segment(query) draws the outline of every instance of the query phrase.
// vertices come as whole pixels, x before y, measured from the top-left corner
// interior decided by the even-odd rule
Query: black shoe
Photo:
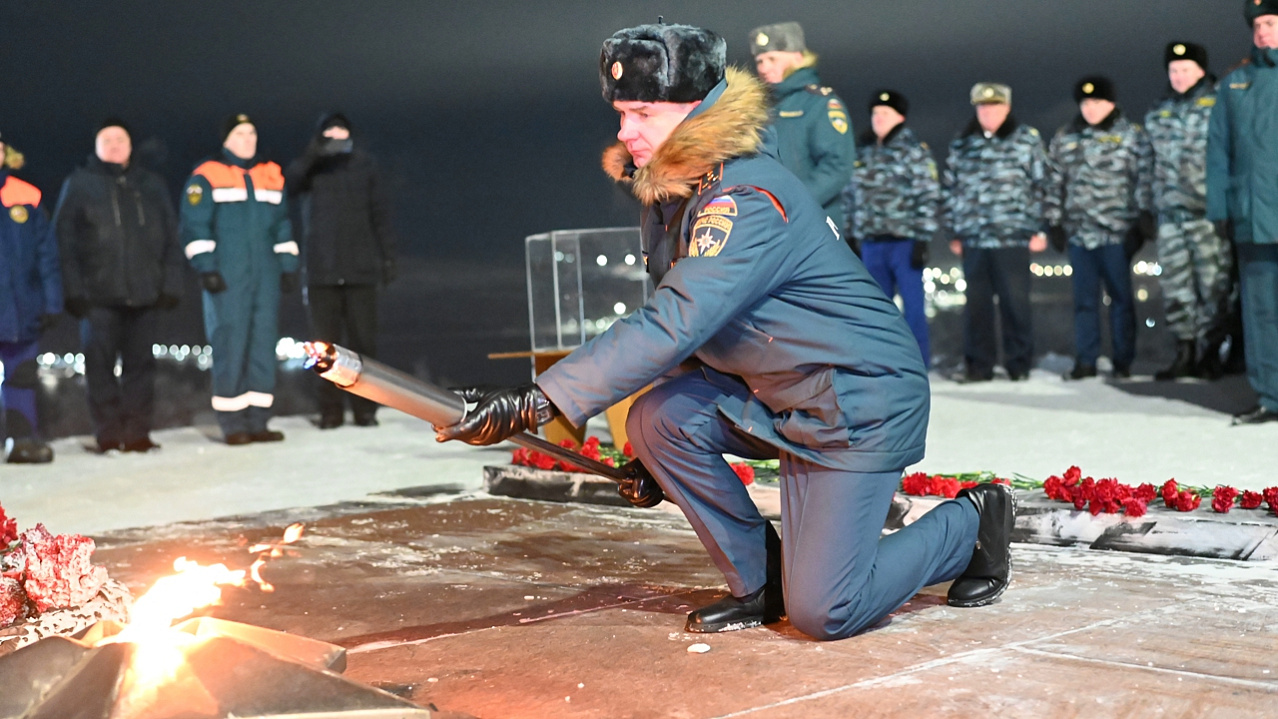
[[[1273,421],[1278,421],[1278,413],[1262,406],[1258,406],[1250,410],[1236,415],[1232,419],[1231,426],[1248,425],[1260,424]]]
[[[751,594],[741,598],[730,596],[712,604],[689,613],[684,631],[694,633],[717,633],[750,628],[778,621],[785,615],[781,570],[781,541],[770,521],[765,527],[767,551],[767,579],[765,585]]]
[[[1095,365],[1087,365],[1076,362],[1072,370],[1063,377],[1067,380],[1080,380],[1097,376],[1097,370]]]
[[[1131,372],[1129,367],[1121,366],[1115,366],[1112,371],[1111,376],[1114,379],[1131,379]]]
[[[152,441],[150,437],[142,437],[144,438],[124,442],[121,446],[122,451],[127,452],[136,452],[145,453],[154,450],[160,449],[161,445]]]
[[[321,416],[317,423],[318,428],[322,430],[334,429],[340,427],[344,424],[344,417],[341,415],[321,415]]]
[[[97,438],[94,445],[88,448],[92,451],[98,454],[106,454],[112,451],[124,451],[124,445],[119,441]]]
[[[225,436],[225,444],[232,446],[240,446],[249,444],[254,441],[252,435],[247,432],[235,432]]]
[[[251,433],[250,438],[252,442],[278,442],[282,441],[286,438],[283,433],[279,431],[265,429],[257,432]]]
[[[1197,366],[1195,362],[1196,344],[1195,340],[1179,340],[1177,346],[1177,353],[1171,365],[1155,373],[1154,377],[1155,381],[1170,381],[1184,377],[1194,377],[1198,375]]]
[[[364,427],[375,427],[379,426],[379,423],[375,416],[371,415],[359,416],[355,417],[354,422],[357,426]]]
[[[948,592],[947,601],[951,607],[977,607],[991,604],[1004,592],[1010,582],[1011,570],[1010,540],[1015,520],[1016,501],[1013,491],[1006,485],[990,483],[959,491],[957,497],[965,497],[976,506],[979,516],[977,543],[968,566],[952,584]]]
[[[1029,375],[1028,371],[1023,371],[1013,372],[1009,371],[1008,376],[1010,381],[1016,382],[1021,381],[1027,380]]]
[[[52,462],[54,457],[52,448],[38,439],[28,437],[8,440],[8,449],[6,462],[16,464],[38,464]]]
[[[1220,349],[1219,344],[1207,347],[1198,362],[1196,369],[1197,376],[1210,381],[1214,381],[1219,379],[1225,375],[1225,366],[1220,357]]]
[[[993,377],[992,371],[988,372],[982,372],[970,369],[952,375],[951,379],[960,384],[968,384],[992,381]]]

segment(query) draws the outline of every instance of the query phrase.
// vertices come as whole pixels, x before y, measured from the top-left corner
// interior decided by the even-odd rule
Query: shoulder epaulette
[[[812,94],[827,96],[833,93],[833,89],[831,87],[821,86],[815,84],[811,84],[804,87],[806,91]]]

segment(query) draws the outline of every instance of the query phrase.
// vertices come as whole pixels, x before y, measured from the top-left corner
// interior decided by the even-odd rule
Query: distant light
[[[632,254],[627,254],[624,259],[625,264],[629,266],[633,266],[636,262],[636,257]]]
[[[1148,290],[1144,288],[1140,288],[1137,292],[1137,299],[1142,302],[1147,301],[1149,296]]]
[[[1066,265],[1063,269],[1063,274],[1066,276],[1072,276],[1072,265]]]
[[[627,310],[626,305],[622,302],[618,302],[614,304],[613,309],[615,314],[620,315],[624,314]]]
[[[959,278],[955,283],[955,290],[959,292],[964,292],[966,288],[966,280]]]
[[[606,256],[601,254],[597,256],[596,260],[597,266],[603,267],[607,265],[608,261]]]
[[[1145,325],[1149,328],[1153,328],[1157,324],[1153,318],[1146,318]]]
[[[1055,275],[1055,270],[1052,266],[1048,266],[1043,268],[1043,274],[1049,277]]]

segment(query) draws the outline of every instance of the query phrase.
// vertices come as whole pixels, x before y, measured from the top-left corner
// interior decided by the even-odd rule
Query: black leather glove
[[[455,425],[435,429],[437,441],[460,440],[469,444],[484,446],[498,443],[517,433],[533,429],[551,420],[556,413],[554,406],[534,383],[518,387],[494,390],[483,394],[474,408],[466,413],[463,419]],[[464,400],[468,394],[461,393]]]
[[[1148,242],[1156,241],[1158,236],[1158,224],[1155,215],[1148,211],[1142,211],[1138,218],[1138,225],[1145,241]]]
[[[1129,260],[1138,252],[1145,242],[1145,237],[1138,223],[1131,227],[1124,236],[1123,247],[1125,255]]]
[[[282,294],[290,294],[296,290],[298,285],[297,273],[293,272],[286,272],[281,274],[280,279],[280,290]]]
[[[57,323],[59,315],[55,314],[43,314],[39,317],[38,324],[38,330],[42,333]]]
[[[634,506],[642,508],[652,507],[660,503],[664,498],[664,493],[656,481],[639,460],[635,459],[623,466],[628,478],[619,482],[618,493]]]
[[[383,261],[383,283],[387,285],[394,281],[397,276],[397,269],[394,260],[388,260]]]
[[[177,307],[180,303],[180,297],[162,292],[157,299],[156,305],[159,309],[166,310],[171,310]]]
[[[1217,235],[1222,239],[1228,241],[1233,241],[1233,230],[1232,221],[1228,220],[1220,220],[1213,223]]]
[[[81,319],[87,316],[91,308],[91,304],[86,297],[74,297],[65,299],[64,304],[64,309],[68,314],[77,319]]]
[[[216,294],[224,291],[228,288],[220,272],[213,271],[202,273],[200,277],[203,288],[208,292],[212,294]]]
[[[1059,225],[1052,225],[1045,231],[1050,244],[1057,252],[1066,253],[1068,242],[1068,237],[1063,227]]]
[[[929,243],[925,240],[914,240],[910,258],[910,266],[915,269],[921,269],[925,267],[929,261],[930,253]]]

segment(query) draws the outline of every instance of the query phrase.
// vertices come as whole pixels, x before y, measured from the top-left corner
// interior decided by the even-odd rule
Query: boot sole
[[[995,602],[1007,589],[1012,581],[1014,566],[1013,558],[1010,548],[1010,538],[1009,541],[1007,580],[992,594],[977,600],[969,601],[952,601],[947,598],[947,605],[958,608],[974,608],[986,606]],[[1018,502],[1015,490],[1009,488],[1005,490],[1010,496],[1012,507],[1012,523],[1014,528],[1018,507]]]

